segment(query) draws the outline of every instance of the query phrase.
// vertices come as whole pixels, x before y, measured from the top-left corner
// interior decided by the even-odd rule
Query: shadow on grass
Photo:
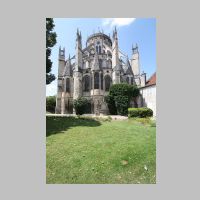
[[[80,126],[84,126],[93,127],[100,126],[101,124],[100,122],[94,119],[90,118],[80,118],[70,117],[46,116],[46,135],[47,137],[51,135],[61,133],[67,130],[72,127]]]

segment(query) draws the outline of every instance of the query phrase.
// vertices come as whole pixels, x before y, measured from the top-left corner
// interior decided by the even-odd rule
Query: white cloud
[[[57,91],[57,82],[55,81],[54,80],[51,84],[47,85],[46,86],[46,96],[52,96],[56,95]]]
[[[108,27],[113,28],[114,26],[118,26],[118,27],[130,25],[132,23],[137,19],[135,18],[104,18],[102,22],[102,25],[105,26],[110,26]]]

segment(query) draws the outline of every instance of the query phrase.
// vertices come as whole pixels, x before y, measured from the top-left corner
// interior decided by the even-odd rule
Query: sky
[[[147,76],[147,80],[156,70],[156,18],[54,18],[54,23],[55,25],[54,30],[57,35],[57,41],[56,45],[52,49],[51,60],[53,63],[52,69],[52,73],[57,77],[58,69],[58,57],[59,45],[61,48],[65,48],[65,56],[66,60],[69,56],[73,56],[75,53],[75,47],[77,27],[81,31],[82,37],[82,47],[85,48],[86,39],[92,34],[100,31],[112,37],[112,34],[115,27],[116,26],[118,33],[118,37],[119,49],[129,57],[130,60],[132,53],[132,45],[138,45],[139,52],[140,58],[140,72],[144,71]],[[51,96],[56,95],[57,89],[57,79],[50,84],[46,86],[46,96]]]

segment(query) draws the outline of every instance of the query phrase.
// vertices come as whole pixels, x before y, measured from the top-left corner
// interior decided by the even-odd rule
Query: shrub
[[[114,97],[110,95],[106,96],[105,97],[105,102],[107,103],[109,111],[111,115],[116,115],[117,114],[117,110],[115,104]]]
[[[153,116],[153,112],[150,108],[144,107],[142,108],[128,108],[128,117],[139,117],[143,118],[146,117],[151,117]]]
[[[87,112],[88,110],[89,105],[90,107],[90,102],[85,98],[83,97],[81,97],[79,98],[75,100],[74,100],[73,104],[75,111],[77,115],[81,115]]]
[[[46,97],[46,111],[53,113],[55,113],[56,101],[56,97],[54,96],[50,96]]]
[[[127,115],[128,113],[128,107],[130,106],[130,102],[131,98],[136,97],[139,95],[139,90],[137,87],[137,86],[126,84],[128,83],[122,83],[120,84],[115,84],[110,87],[109,94],[105,99],[108,105],[108,106],[110,113],[110,114],[114,114]]]
[[[151,127],[156,127],[156,121],[151,121],[150,124]]]

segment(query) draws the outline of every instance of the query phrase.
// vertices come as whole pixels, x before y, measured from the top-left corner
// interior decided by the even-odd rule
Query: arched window
[[[66,81],[66,92],[70,92],[70,78],[67,78]]]
[[[106,75],[105,78],[105,91],[109,91],[112,81],[111,77],[108,75]]]
[[[133,77],[131,77],[131,85],[133,85]]]
[[[101,47],[102,46],[98,45],[97,44],[96,49],[97,54],[101,54]]]
[[[90,90],[90,77],[87,75],[83,77],[83,83],[84,85],[83,90],[87,92]]]
[[[128,78],[127,76],[126,81],[129,85],[129,77]]]
[[[112,57],[112,55],[110,51],[108,49],[107,52],[108,57]]]
[[[101,88],[103,91],[103,74],[101,72]]]
[[[101,54],[101,46],[99,46],[99,54]]]
[[[94,89],[99,89],[99,73],[97,72],[95,72],[94,77]]]

